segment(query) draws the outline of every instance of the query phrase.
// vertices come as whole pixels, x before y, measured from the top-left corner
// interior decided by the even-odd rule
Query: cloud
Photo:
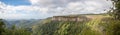
[[[17,6],[13,6],[4,4],[3,2],[0,2],[0,16],[1,14],[0,18],[5,19],[33,19],[33,18],[37,19],[41,19],[53,16],[62,15],[78,14],[82,14],[93,13],[104,13],[105,11],[103,10],[110,9],[108,8],[112,7],[112,2],[111,1],[99,0],[29,0],[32,5],[28,6],[23,5]]]
[[[0,19],[38,19],[45,18],[46,17],[45,12],[48,10],[46,8],[42,8],[34,6],[13,6],[7,5],[2,2],[0,2]]]
[[[59,7],[59,8],[62,8],[62,10],[59,10],[59,12],[61,12],[60,14],[63,13],[63,14],[66,14],[66,13],[81,13],[82,11],[83,13],[100,13],[106,9],[109,9],[112,5],[111,1],[106,1],[106,0],[30,0],[31,3],[32,3],[33,6],[48,7],[50,11],[49,12],[51,12],[51,13],[56,13],[56,12],[54,12],[54,11],[56,11],[57,8]],[[53,12],[51,12],[52,9],[54,9]],[[58,12],[58,11],[57,12]]]

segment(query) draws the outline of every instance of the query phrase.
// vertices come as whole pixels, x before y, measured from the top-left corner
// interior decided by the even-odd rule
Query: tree
[[[1,18],[0,20],[0,35],[2,35],[3,31],[4,33],[4,26],[5,28],[4,24],[5,25],[3,21],[2,20]]]
[[[112,15],[114,18],[120,20],[120,0],[112,0],[113,2],[114,7],[112,8],[115,8],[111,10],[113,10]]]

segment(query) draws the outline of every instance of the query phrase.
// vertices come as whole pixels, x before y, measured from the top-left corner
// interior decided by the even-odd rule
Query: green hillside
[[[4,23],[1,21],[0,20],[1,24],[0,22],[2,28],[0,28],[1,31],[0,32],[1,35],[120,35],[120,28],[119,24],[120,26],[120,21],[118,20],[113,19],[111,16],[105,15],[100,15],[102,14],[98,15],[75,15],[77,16],[74,15],[70,16],[72,15],[66,16],[56,16],[45,19],[41,21],[39,21],[41,22],[37,24],[32,26],[29,30],[29,28],[24,28],[26,26],[23,26],[23,28],[17,28],[16,26],[13,26],[9,29],[4,27]],[[82,21],[79,21],[80,20]]]
[[[120,28],[119,24],[120,26],[120,21],[119,20],[115,20],[106,15],[107,16],[103,15],[83,15],[87,17],[86,18],[92,19],[88,21],[53,21],[49,19],[50,20],[46,19],[45,22],[44,21],[42,25],[39,25],[33,26],[33,35],[119,35],[120,33]],[[69,16],[68,18],[70,18]]]

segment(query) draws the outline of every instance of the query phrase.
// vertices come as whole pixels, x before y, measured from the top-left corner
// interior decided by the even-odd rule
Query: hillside
[[[39,35],[37,34],[42,35],[116,35],[114,34],[118,35],[120,33],[119,30],[120,29],[119,26],[118,27],[119,24],[120,25],[119,22],[120,24],[120,21],[112,19],[112,18],[109,17],[111,16],[103,15],[83,15],[83,16],[78,16],[80,17],[76,16],[78,17],[74,16],[70,17],[72,16],[55,16],[45,20],[44,21],[42,25],[37,25],[32,27],[33,29],[33,34],[36,35],[36,34]],[[85,18],[90,19],[88,20],[85,19],[85,21],[74,21],[74,19],[77,20],[75,18],[83,17],[84,16],[84,19]],[[114,31],[117,30],[118,30],[119,31]],[[79,18],[82,19],[83,19],[83,18]],[[118,24],[117,26],[116,24],[117,24]],[[115,28],[117,27],[117,29]]]
[[[118,20],[113,19],[111,16],[105,15],[100,15],[102,14],[97,15],[91,14],[93,15],[88,14],[90,15],[75,15],[61,16],[55,16],[40,20],[9,20],[5,21],[5,20],[3,21],[7,23],[5,24],[9,23],[7,26],[9,27],[10,24],[11,28],[12,29],[4,29],[7,30],[3,33],[5,34],[9,34],[10,35],[10,34],[15,35],[13,34],[17,35],[15,34],[30,35],[120,35],[120,28],[119,24],[120,26],[120,21]],[[15,24],[17,26],[12,26]]]
[[[10,28],[13,26],[16,26],[17,28],[21,28],[19,27],[24,28],[30,28],[32,26],[37,24],[41,22],[41,19],[36,19],[24,20],[13,20],[15,19],[9,20],[10,19],[6,20],[3,20],[3,21],[9,29]]]

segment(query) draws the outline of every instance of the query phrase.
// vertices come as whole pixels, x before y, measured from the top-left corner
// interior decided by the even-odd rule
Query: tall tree
[[[120,0],[112,0],[113,2],[114,7],[112,8],[114,8],[112,14],[112,15],[115,19],[119,19],[120,21]]]
[[[4,31],[4,25],[5,25],[3,21],[2,20],[1,18],[0,20],[0,35],[2,35],[2,34]]]

